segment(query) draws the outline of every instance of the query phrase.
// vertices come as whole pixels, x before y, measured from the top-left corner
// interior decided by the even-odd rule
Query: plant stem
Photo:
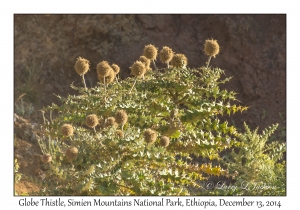
[[[154,60],[152,60],[152,61],[154,65],[156,71],[157,69],[157,68]]]
[[[206,68],[208,68],[210,61],[212,56],[209,56],[209,59],[208,59]]]
[[[137,77],[136,77],[132,87],[129,93],[131,93],[133,88],[134,87],[137,80]]]
[[[86,90],[87,90],[86,83],[85,84],[84,73],[82,76],[82,81]]]

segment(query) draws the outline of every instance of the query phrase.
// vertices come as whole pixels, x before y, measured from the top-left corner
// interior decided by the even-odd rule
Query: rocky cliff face
[[[121,68],[121,78],[129,77],[129,68],[139,57],[142,53],[145,45],[152,44],[160,49],[164,46],[168,46],[178,53],[183,53],[188,57],[188,67],[199,67],[205,65],[207,58],[203,52],[203,45],[206,39],[212,38],[217,40],[221,48],[219,55],[211,60],[211,65],[225,70],[227,76],[233,76],[233,80],[223,87],[237,92],[242,105],[250,106],[248,112],[235,116],[235,124],[245,121],[249,123],[251,127],[259,126],[263,128],[273,123],[284,123],[286,108],[286,15],[190,15],[186,14],[176,15],[110,15],[14,15],[14,73],[15,79],[19,77],[25,69],[34,66],[37,76],[36,82],[41,93],[41,99],[43,105],[50,104],[55,98],[52,93],[56,93],[64,96],[73,92],[69,86],[74,81],[74,85],[81,85],[81,81],[74,69],[75,60],[80,56],[91,61],[91,70],[86,76],[87,86],[92,87],[97,83],[96,65],[103,60],[118,64]],[[156,65],[163,67],[162,63],[158,60]],[[283,120],[279,115],[279,111],[283,115]]]

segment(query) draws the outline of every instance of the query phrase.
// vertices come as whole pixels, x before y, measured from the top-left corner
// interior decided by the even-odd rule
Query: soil
[[[14,154],[20,165],[20,172],[28,176],[38,176],[41,151],[36,140],[35,125],[42,123],[42,115],[38,110],[45,106],[59,102],[54,94],[64,96],[74,93],[70,86],[73,81],[76,86],[81,86],[81,79],[74,70],[75,61],[80,56],[88,59],[91,63],[91,70],[86,75],[86,81],[88,88],[97,84],[96,65],[103,60],[118,64],[121,68],[121,78],[129,77],[130,67],[139,57],[142,53],[145,45],[153,43],[159,50],[164,46],[170,47],[177,53],[186,54],[189,68],[195,68],[205,65],[207,58],[203,51],[203,46],[206,39],[216,39],[221,47],[220,54],[211,60],[211,66],[224,69],[227,77],[233,76],[232,80],[222,87],[237,92],[237,98],[242,105],[251,107],[246,112],[234,115],[229,122],[242,129],[244,121],[253,129],[257,128],[264,129],[272,124],[279,123],[279,128],[275,138],[280,141],[285,141],[286,112],[286,15],[282,14],[262,15],[198,15],[194,14],[160,15],[145,14],[141,15],[118,14],[98,15],[32,15],[14,14],[14,71],[15,85],[14,98],[16,105],[22,101],[17,99],[25,92],[24,101],[30,102],[34,107],[33,113],[28,114],[25,119],[15,114],[15,144]],[[19,194],[29,192],[39,187],[24,178],[15,185],[15,191]],[[158,68],[165,66],[158,59],[157,61]]]

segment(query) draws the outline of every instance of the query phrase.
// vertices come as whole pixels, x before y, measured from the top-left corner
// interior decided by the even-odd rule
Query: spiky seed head
[[[116,64],[112,64],[111,66],[113,70],[115,73],[116,74],[118,74],[120,71],[120,67]]]
[[[170,142],[169,137],[166,136],[162,136],[160,140],[160,145],[163,147],[167,147],[168,146]]]
[[[123,110],[118,110],[115,115],[115,119],[116,123],[120,124],[121,125],[127,124],[126,123],[128,119],[128,117],[127,113]]]
[[[116,132],[116,136],[120,138],[123,138],[124,136],[124,134],[122,130],[117,130]]]
[[[164,63],[169,63],[172,59],[174,54],[171,48],[170,48],[166,46],[165,45],[159,53],[160,60]]]
[[[61,128],[61,132],[63,136],[68,137],[73,135],[74,131],[73,126],[69,124],[64,124]]]
[[[175,67],[177,67],[181,68],[187,65],[188,61],[185,55],[183,54],[175,54],[172,59],[171,62],[171,64]]]
[[[140,56],[139,58],[139,62],[140,60],[146,67],[146,68],[150,67],[150,61],[147,57],[143,56]]]
[[[206,55],[215,57],[219,52],[220,48],[218,42],[217,44],[217,40],[216,40],[210,39],[212,40],[206,40],[204,46],[204,51]]]
[[[50,163],[52,160],[52,156],[49,154],[44,154],[42,157],[42,161],[45,163]]]
[[[88,70],[89,72],[89,61],[86,59],[79,57],[75,63],[75,66],[74,66],[77,73],[81,76],[87,73]]]
[[[71,161],[75,159],[76,159],[76,158],[78,154],[78,149],[75,147],[70,147],[66,150],[65,154],[66,158]]]
[[[115,80],[116,76],[115,72],[114,71],[110,71],[108,75],[107,76],[103,77],[98,74],[98,78],[100,82],[100,83],[104,84],[104,79],[105,77],[105,84],[109,84],[113,82]]]
[[[136,61],[131,67],[131,74],[139,78],[143,76],[145,74],[146,70],[146,66],[140,61]]]
[[[103,61],[99,63],[98,62],[97,69],[97,74],[102,77],[105,77],[109,75],[111,71],[113,71],[112,67],[111,67],[107,61]]]
[[[144,138],[146,143],[150,144],[154,143],[157,137],[157,135],[155,131],[149,128],[150,129],[146,129],[146,131],[144,133]]]
[[[114,117],[108,117],[106,120],[105,125],[108,127],[116,125],[116,122]]]
[[[92,128],[93,128],[99,124],[98,117],[94,114],[90,114],[92,115],[88,115],[86,118],[86,125]]]
[[[157,51],[158,51],[156,47],[154,45],[148,44],[150,45],[146,45],[144,48],[143,53],[144,56],[151,60],[156,60],[157,55]]]

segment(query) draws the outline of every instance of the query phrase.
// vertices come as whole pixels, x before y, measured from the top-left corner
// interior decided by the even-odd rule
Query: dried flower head
[[[98,76],[105,77],[109,75],[111,71],[113,71],[112,67],[111,67],[107,61],[103,61],[99,63],[98,62],[97,68],[97,72]]]
[[[111,66],[113,70],[115,73],[116,74],[118,74],[120,71],[120,67],[116,64],[112,64]]]
[[[168,146],[170,142],[169,137],[166,136],[162,136],[160,140],[160,145],[163,147],[167,147]]]
[[[99,121],[98,122],[98,117],[94,114],[90,114],[92,115],[88,115],[86,118],[86,125],[92,128],[93,128],[98,125]]]
[[[188,61],[185,55],[183,54],[175,54],[172,59],[171,62],[171,64],[175,67],[177,67],[181,68],[187,65]]]
[[[61,128],[61,132],[63,136],[67,137],[72,136],[74,132],[73,127],[72,125],[68,124],[64,124]]]
[[[155,131],[149,128],[150,129],[146,129],[146,131],[144,133],[144,138],[146,143],[150,144],[154,143],[157,137],[157,135]]]
[[[151,67],[150,66],[150,61],[147,57],[143,56],[141,56],[139,57],[139,61],[141,61],[146,67],[147,68]]]
[[[174,54],[171,48],[170,48],[166,46],[165,45],[159,53],[160,60],[164,63],[169,63],[172,59]]]
[[[75,63],[75,66],[74,66],[77,73],[81,76],[85,74],[86,74],[89,69],[89,61],[86,59],[79,57]]]
[[[52,160],[52,156],[49,154],[44,154],[42,157],[42,161],[45,163],[50,163]]]
[[[204,46],[204,51],[206,55],[215,57],[219,52],[220,48],[217,42],[217,40],[210,39],[212,40],[206,40]]]
[[[156,47],[154,45],[148,44],[150,45],[146,45],[144,48],[143,53],[144,56],[151,60],[156,60],[157,55],[157,51],[158,51]]]
[[[66,150],[65,155],[67,159],[72,161],[72,160],[76,159],[76,158],[78,154],[78,149],[75,147],[70,147]]]
[[[126,123],[128,119],[127,113],[123,110],[118,110],[120,111],[117,111],[115,115],[115,119],[116,123],[120,124],[121,125],[127,124]]]
[[[116,122],[114,117],[109,117],[106,119],[105,126],[107,126],[108,127],[116,125]]]
[[[144,63],[141,62],[141,61],[137,61],[132,65],[131,70],[131,74],[139,78],[143,76],[144,75],[146,71],[146,67],[145,67]]]
[[[116,76],[115,72],[114,71],[110,71],[108,75],[107,76],[103,77],[98,74],[98,78],[100,82],[100,83],[104,84],[104,79],[105,77],[105,84],[109,84],[113,82],[115,80]]]
[[[117,130],[116,132],[116,136],[120,138],[123,138],[124,136],[124,134],[122,130]]]

